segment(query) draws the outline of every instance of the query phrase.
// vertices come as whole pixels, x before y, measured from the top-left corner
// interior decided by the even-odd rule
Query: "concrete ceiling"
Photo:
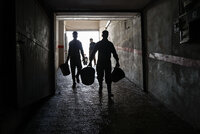
[[[154,0],[41,0],[44,5],[48,8],[54,11],[61,11],[78,10],[87,10],[104,11],[120,11],[124,10],[125,11],[129,10],[134,11],[138,11],[142,9],[149,3],[153,1]]]
[[[125,12],[104,12],[103,13],[95,12],[90,13],[86,12],[75,12],[77,13],[71,12],[63,12],[61,13],[56,13],[56,19],[59,20],[64,20],[65,24],[66,31],[75,31],[73,30],[79,31],[83,31],[87,30],[88,31],[95,30],[99,30],[99,27],[107,27],[105,26],[112,21],[122,21],[130,19],[132,19],[136,16],[140,15],[139,13]],[[101,23],[101,26],[100,25]]]
[[[99,21],[87,21],[83,20],[85,21],[81,20],[68,20],[66,21],[65,22],[65,30],[68,31],[75,31],[73,30],[80,31],[87,31],[85,30],[90,31],[98,31],[99,29]]]
[[[98,20],[100,21],[105,20],[109,21],[110,20],[125,20],[133,18],[135,18],[133,17],[139,15],[139,13],[133,12],[135,13],[131,12],[59,12],[61,13],[56,13],[56,16],[57,20],[86,20],[84,21],[89,20],[98,21]]]

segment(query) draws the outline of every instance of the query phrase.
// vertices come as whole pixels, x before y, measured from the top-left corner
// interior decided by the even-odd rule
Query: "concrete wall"
[[[14,0],[9,0],[4,4],[5,9],[4,10],[5,20],[3,35],[5,43],[3,49],[4,51],[2,55],[3,59],[1,72],[4,72],[4,77],[3,81],[4,85],[1,85],[2,90],[0,95],[4,95],[3,100],[1,97],[1,112],[0,133],[4,134],[15,133],[20,124],[24,122],[26,118],[32,110],[32,104],[54,93],[54,80],[53,51],[51,41],[51,27],[50,18],[45,11],[40,5],[37,0],[20,0],[12,1]]]
[[[54,41],[55,47],[55,70],[56,72],[59,67],[59,47],[58,49],[59,41],[59,22],[60,21],[56,20],[55,27],[54,32],[55,30],[55,43]]]
[[[21,0],[17,0],[16,5],[16,25],[17,31],[16,29],[17,51],[17,59],[18,93],[18,103],[20,106],[24,106],[51,94],[50,79],[51,75],[50,52],[50,19],[42,8],[37,1],[32,0],[30,1]]]
[[[132,19],[130,19],[122,21],[111,21],[111,22],[108,28],[109,34],[109,40],[114,44],[116,49],[119,56],[121,68],[125,71],[126,77],[140,87],[143,88],[143,77],[142,58],[142,51],[141,32],[141,19],[139,15],[137,16],[136,16]],[[115,61],[114,60],[114,64],[113,67],[115,65]]]
[[[65,40],[63,39],[65,39],[64,34],[65,28],[64,21],[59,21],[59,25],[58,23],[59,27],[58,32],[58,41],[59,55],[59,65],[64,63],[65,61],[65,52],[64,54],[65,49],[64,44],[65,44]]]
[[[162,0],[164,1],[159,1],[146,8],[145,13],[145,24],[146,37],[145,41],[147,46],[148,58],[148,89],[153,95],[181,117],[183,119],[191,123],[194,127],[200,128],[200,115],[199,117],[200,109],[199,105],[200,103],[200,68],[200,43],[195,44],[189,43],[181,45],[179,43],[179,33],[175,33],[173,29],[173,25],[174,21],[178,18],[178,0]]]

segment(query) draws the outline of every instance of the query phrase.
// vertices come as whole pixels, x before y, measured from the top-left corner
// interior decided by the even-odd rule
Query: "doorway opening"
[[[90,39],[92,35],[98,34],[98,37],[93,37],[95,43],[102,39],[101,34],[104,29],[109,30],[109,36],[108,38],[114,45],[119,57],[120,67],[125,71],[126,77],[137,85],[138,85],[142,90],[144,86],[143,79],[143,61],[142,38],[141,17],[140,13],[132,12],[101,12],[93,13],[79,12],[81,13],[76,12],[71,13],[56,13],[56,45],[63,44],[63,47],[56,47],[55,54],[55,58],[56,63],[55,67],[58,68],[60,64],[64,63],[67,57],[68,44],[71,39],[72,41],[72,31],[78,31],[78,39],[82,42],[84,49],[86,55],[88,56],[89,39]],[[115,59],[112,64],[114,68],[115,65]],[[89,35],[93,32],[97,32],[95,34]],[[57,24],[61,24],[62,26],[58,26]],[[66,38],[60,38],[60,36],[64,37]]]
[[[81,41],[83,47],[84,53],[86,56],[87,57],[89,57],[89,50],[90,38],[92,38],[94,42],[98,42],[99,40],[99,31],[77,31],[78,33],[78,40]],[[66,36],[67,40],[66,44],[67,48],[69,43],[72,39],[73,41],[73,39],[72,35],[73,31],[66,31]],[[66,54],[65,57],[67,57],[67,52],[64,54]]]

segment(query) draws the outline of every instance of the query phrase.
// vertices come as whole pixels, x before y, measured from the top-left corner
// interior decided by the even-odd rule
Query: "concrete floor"
[[[113,100],[108,101],[106,86],[104,82],[103,92],[102,96],[98,94],[98,84],[96,79],[94,84],[90,86],[86,86],[82,84],[78,84],[76,89],[73,90],[71,87],[72,86],[71,75],[63,77],[59,69],[57,75],[57,86],[56,95],[52,97],[42,105],[38,111],[25,126],[21,133],[26,134],[100,134],[147,134],[193,134],[197,132],[190,126],[175,115],[167,109],[149,94],[145,94],[142,90],[138,88],[132,83],[126,79],[121,80],[117,83],[113,83],[112,90],[114,94]]]

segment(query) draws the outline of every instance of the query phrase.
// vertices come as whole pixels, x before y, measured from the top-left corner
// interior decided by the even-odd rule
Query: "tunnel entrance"
[[[84,53],[86,57],[89,57],[89,49],[90,39],[92,38],[94,42],[98,42],[99,40],[99,31],[93,30],[95,31],[77,31],[78,33],[78,40],[80,40],[83,46]],[[73,40],[72,34],[73,32],[74,31],[66,30],[65,35],[65,39],[66,37],[65,42],[66,40],[65,46],[66,50],[65,48],[65,58],[67,57],[67,53],[68,47],[69,42]],[[70,27],[70,26],[66,24],[66,26]]]
[[[56,20],[55,40],[56,44],[55,51],[55,68],[58,69],[60,64],[64,63],[67,57],[68,43],[70,40],[69,36],[67,36],[67,31],[98,31],[99,35],[99,39],[95,41],[97,42],[102,39],[101,35],[102,31],[106,29],[109,31],[109,35],[108,39],[113,43],[118,54],[121,67],[125,72],[128,79],[133,82],[141,88],[143,89],[143,65],[142,48],[141,17],[140,13],[134,13],[130,12],[124,13],[117,12],[87,13],[79,13],[56,13]],[[113,65],[114,67],[114,62]]]
[[[25,0],[13,1],[8,0],[8,4],[3,2],[3,7],[6,8],[4,15],[4,19],[3,34],[2,38],[4,43],[2,46],[1,63],[3,68],[2,82],[1,101],[2,128],[6,131],[14,130],[23,119],[22,115],[25,116],[32,104],[55,93],[55,70],[57,71],[59,64],[64,62],[66,58],[65,52],[66,52],[68,43],[64,36],[66,31],[65,26],[65,21],[73,21],[73,23],[79,25],[86,21],[98,21],[98,23],[105,21],[103,29],[107,28],[110,33],[109,40],[113,42],[119,55],[121,67],[125,72],[128,79],[143,89],[145,84],[149,91],[159,100],[174,112],[194,126],[199,128],[199,123],[200,119],[198,115],[200,109],[196,106],[199,101],[199,58],[199,46],[189,42],[180,46],[179,35],[181,29],[179,24],[183,16],[183,21],[195,21],[198,17],[199,2],[195,1],[188,4],[188,0],[170,1],[159,1],[153,2],[149,0],[145,2],[143,0],[139,1],[124,2],[118,1],[113,2],[111,1],[98,2],[84,1],[79,2],[75,1],[57,1],[37,0],[23,1]],[[84,30],[88,29],[90,25],[85,25],[80,27]],[[80,11],[78,12],[61,12],[56,11]],[[97,31],[101,34],[100,24]],[[194,28],[193,26],[190,32],[195,33]],[[189,6],[183,6],[186,1]],[[126,12],[128,11],[141,11],[139,12]],[[112,11],[110,12],[101,12],[103,11]],[[114,11],[123,11],[121,12],[112,12]]]

